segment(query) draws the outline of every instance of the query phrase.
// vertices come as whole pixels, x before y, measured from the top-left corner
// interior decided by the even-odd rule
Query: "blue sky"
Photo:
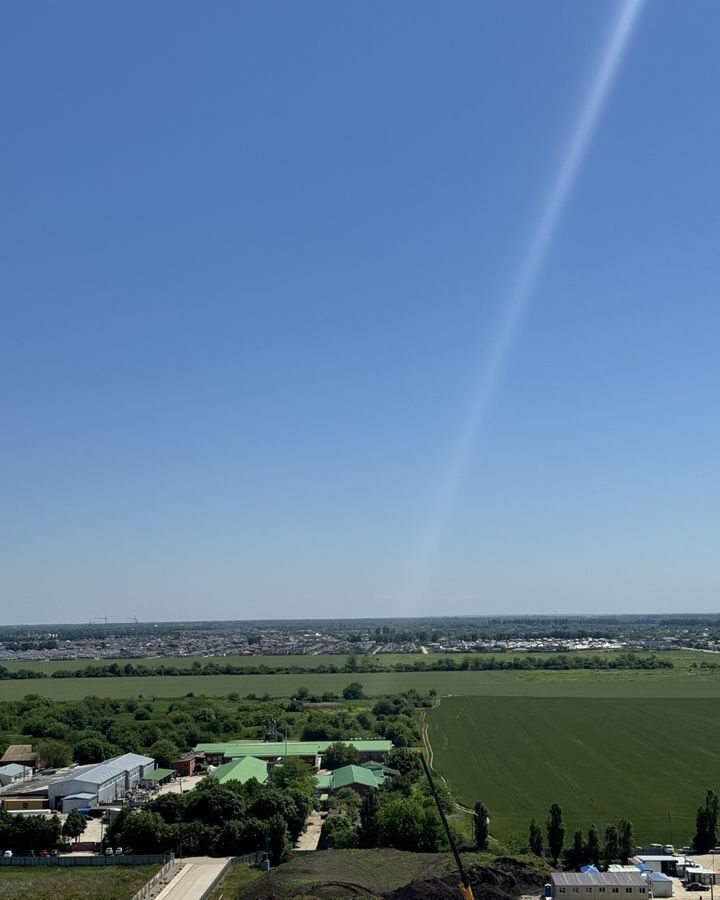
[[[5,3],[0,30],[0,81],[3,93],[0,151],[0,375],[3,435],[0,474],[0,585],[4,621],[85,621],[92,616],[150,619],[559,612],[716,610],[720,579],[720,420],[717,413],[720,258],[717,2],[644,4],[469,447],[455,475],[451,464],[484,366],[496,344],[512,289],[622,7],[617,2],[294,3],[174,3]],[[436,499],[455,478],[443,515]]]

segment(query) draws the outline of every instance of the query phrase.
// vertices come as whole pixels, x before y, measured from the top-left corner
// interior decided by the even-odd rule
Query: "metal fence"
[[[168,862],[168,856],[164,854],[132,854],[134,855],[112,856],[59,856],[37,857],[16,856],[11,858],[0,857],[0,866],[56,866],[64,867],[71,866],[107,866],[112,865],[121,866],[158,865]]]
[[[259,863],[262,857],[262,852],[256,852],[230,858],[226,864],[210,885],[203,893],[198,900],[208,900],[212,894],[225,878],[233,867],[238,864],[255,864]]]
[[[178,864],[173,854],[171,854],[169,859],[156,875],[151,878],[130,900],[146,900],[153,895],[153,893],[158,886],[167,884],[174,878]]]

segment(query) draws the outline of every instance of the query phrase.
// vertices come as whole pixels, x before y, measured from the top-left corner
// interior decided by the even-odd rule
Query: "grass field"
[[[158,870],[158,866],[57,867],[4,867],[0,868],[0,897],[4,900],[129,900]]]
[[[470,807],[480,798],[491,808],[491,832],[501,839],[516,832],[525,835],[532,816],[544,827],[549,805],[557,801],[563,809],[570,842],[574,830],[595,823],[600,829],[624,816],[632,821],[638,842],[671,842],[678,846],[689,842],[694,830],[695,813],[707,787],[718,788],[717,775],[720,768],[720,699],[712,697],[677,700],[677,695],[642,699],[632,694],[625,698],[483,697],[455,697],[442,699],[439,706],[428,713],[429,734],[434,754],[434,762],[459,800]]]
[[[181,697],[193,691],[196,695],[225,696],[232,692],[288,697],[302,684],[315,694],[327,691],[339,692],[351,681],[361,681],[367,695],[374,696],[404,691],[413,687],[421,691],[435,690],[442,695],[569,697],[666,697],[671,698],[720,697],[720,669],[704,673],[689,672],[685,667],[665,670],[631,671],[606,671],[574,670],[559,672],[526,672],[520,671],[322,674],[197,676],[153,676],[134,678],[53,679],[0,681],[0,700],[13,700],[32,693],[55,699],[72,699],[89,695],[108,697]]]

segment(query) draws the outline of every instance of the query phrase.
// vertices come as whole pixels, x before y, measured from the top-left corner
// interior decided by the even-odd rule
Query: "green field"
[[[299,685],[305,685],[312,693],[339,692],[352,680],[361,681],[368,696],[397,693],[414,687],[421,691],[435,690],[441,695],[569,697],[667,697],[678,698],[711,697],[720,698],[720,669],[702,673],[679,668],[664,670],[600,671],[584,670],[527,672],[519,671],[320,674],[293,674],[194,676],[158,676],[119,678],[79,678],[0,681],[0,700],[13,700],[32,693],[56,699],[72,699],[89,695],[108,697],[181,697],[193,691],[196,695],[225,696],[234,691],[244,697],[249,693],[285,697],[292,695]]]
[[[59,868],[54,866],[4,867],[0,868],[0,895],[3,900],[86,900],[129,900],[158,870],[159,866],[112,866],[92,867],[76,866]]]
[[[707,787],[717,788],[720,768],[720,700],[716,697],[678,699],[678,694],[648,698],[629,691],[627,698],[515,697],[448,697],[428,713],[429,735],[434,755],[434,765],[446,778],[457,798],[469,807],[481,798],[491,809],[491,832],[500,839],[516,833],[525,835],[532,816],[544,825],[550,803],[558,802],[564,811],[569,842],[576,827],[585,830],[594,822],[600,829],[624,816],[633,822],[637,842],[670,842],[678,846],[688,843],[694,831],[695,813]]]

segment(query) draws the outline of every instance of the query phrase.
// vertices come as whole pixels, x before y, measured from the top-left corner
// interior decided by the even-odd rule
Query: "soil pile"
[[[515,900],[523,895],[540,895],[545,879],[534,869],[518,860],[499,858],[496,867],[478,866],[470,867],[467,872],[476,900]],[[458,900],[459,894],[458,888],[459,878],[456,874],[442,877],[416,881],[384,895],[385,900]]]

